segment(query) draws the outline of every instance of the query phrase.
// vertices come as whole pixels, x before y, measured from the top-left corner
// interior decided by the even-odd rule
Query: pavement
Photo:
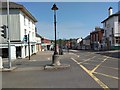
[[[104,55],[115,58],[120,58],[120,50],[112,50],[108,51],[101,51],[97,53],[103,55]]]
[[[8,66],[8,60],[7,59],[3,59],[3,66],[4,68],[2,70],[3,72],[10,71],[8,72],[13,71],[19,71],[34,70],[43,70],[45,65],[47,64],[51,64],[52,63],[52,59],[53,51],[43,51],[45,52],[41,51],[42,52],[38,52],[37,54],[31,56],[29,61],[29,58],[19,59],[13,60],[12,63],[12,68],[9,69]]]

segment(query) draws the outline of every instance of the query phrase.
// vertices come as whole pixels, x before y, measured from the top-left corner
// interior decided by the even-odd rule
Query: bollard
[[[3,67],[3,66],[2,63],[3,65],[2,61],[2,57],[0,57],[0,69],[4,68]]]

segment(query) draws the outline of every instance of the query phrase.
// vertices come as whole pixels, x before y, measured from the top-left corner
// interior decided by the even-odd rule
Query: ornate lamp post
[[[52,57],[52,65],[60,65],[60,62],[58,58],[59,58],[59,57],[56,46],[57,46],[56,43],[56,10],[58,10],[57,6],[56,5],[55,3],[51,9],[54,11],[54,25],[55,37],[55,46],[53,47],[55,47],[53,56]]]
[[[62,65],[60,62],[60,57],[59,59],[60,54],[59,56],[57,51],[56,44],[56,10],[58,10],[57,6],[54,4],[52,8],[50,9],[54,10],[54,23],[55,37],[55,48],[54,53],[52,57],[52,64],[48,65],[45,66],[44,69],[54,69],[61,68],[70,67],[70,65],[65,65],[67,64]]]
[[[51,9],[54,10],[54,25],[55,37],[55,46],[54,55],[58,54],[56,46],[56,10],[58,10],[57,6],[56,5],[55,3]]]

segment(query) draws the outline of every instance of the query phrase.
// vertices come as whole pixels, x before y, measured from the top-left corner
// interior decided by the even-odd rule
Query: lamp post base
[[[53,55],[52,58],[52,65],[61,65],[59,57],[59,55]]]
[[[60,55],[54,55],[53,53],[52,60],[52,64],[44,66],[44,70],[51,69],[58,69],[67,68],[71,66],[68,64],[61,64],[60,61]]]

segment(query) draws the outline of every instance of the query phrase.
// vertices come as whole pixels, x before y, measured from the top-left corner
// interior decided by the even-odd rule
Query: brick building
[[[96,50],[102,49],[102,39],[104,31],[102,28],[98,27],[97,28],[96,26],[95,31],[91,32],[90,35],[90,41],[91,49]]]
[[[50,50],[51,42],[51,40],[44,38],[42,38],[42,45],[41,43],[42,47],[42,51]]]

